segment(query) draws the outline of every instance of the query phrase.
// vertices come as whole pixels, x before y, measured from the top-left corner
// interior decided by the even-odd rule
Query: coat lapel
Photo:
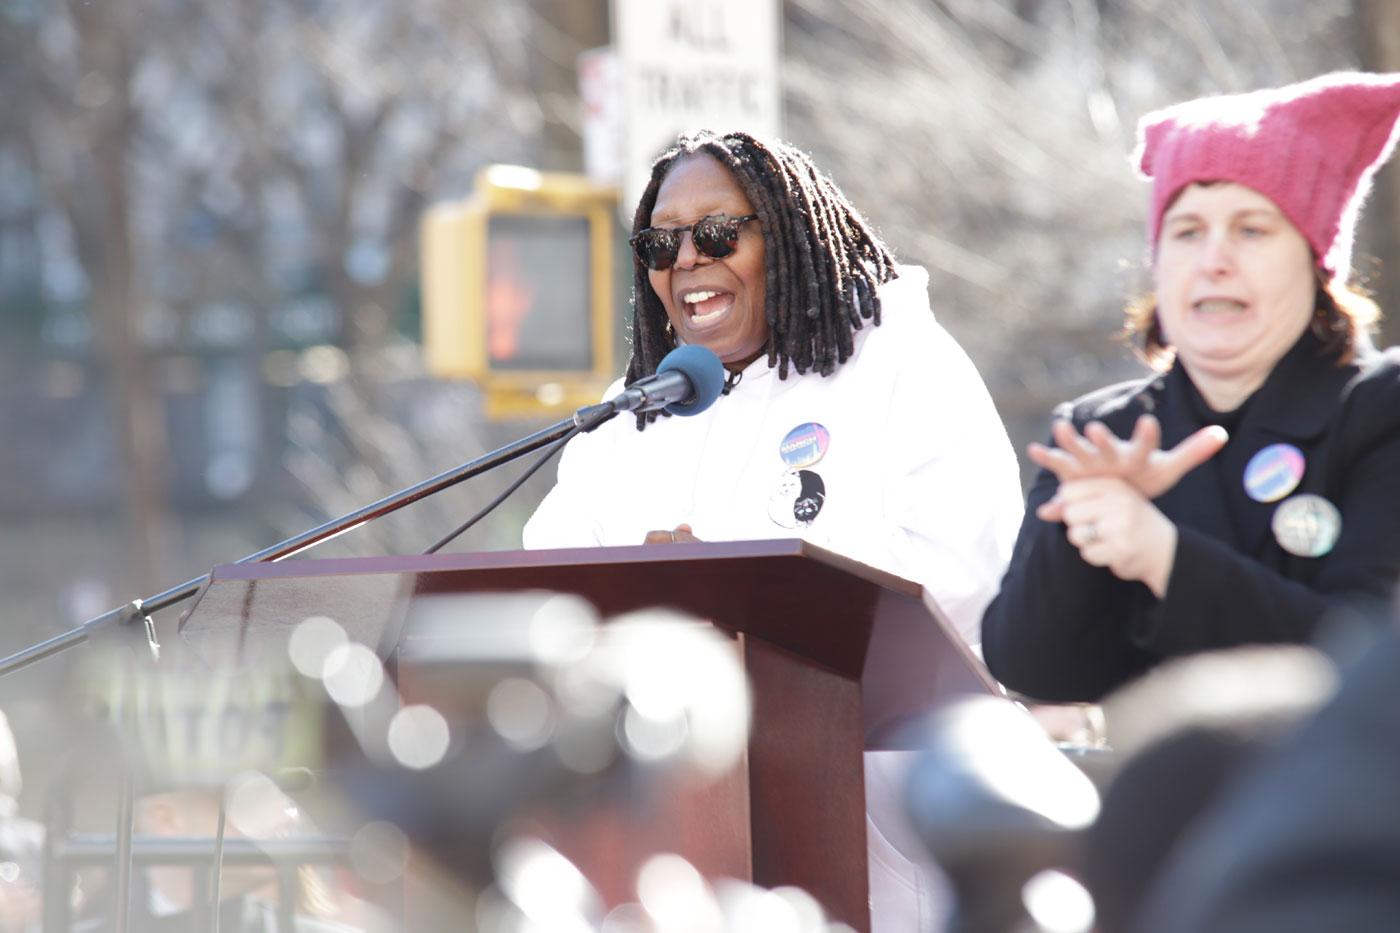
[[[1272,538],[1271,522],[1279,502],[1258,502],[1248,496],[1244,483],[1246,468],[1257,452],[1275,444],[1290,444],[1304,453],[1305,472],[1296,491],[1301,492],[1325,472],[1322,460],[1325,455],[1321,442],[1337,409],[1336,403],[1346,382],[1356,374],[1355,366],[1337,366],[1332,358],[1320,355],[1321,345],[1307,333],[1279,362],[1264,384],[1257,390],[1226,448],[1218,455],[1221,479],[1234,505],[1232,512],[1241,552],[1261,557]]]
[[[1217,539],[1237,544],[1237,537],[1223,493],[1223,485],[1217,475],[1218,465],[1211,461],[1191,471],[1155,502],[1159,508],[1176,523],[1190,527]],[[1194,432],[1210,423],[1201,419],[1191,395],[1193,391],[1181,366],[1179,362],[1160,380],[1162,401],[1156,413],[1162,428],[1162,449],[1170,449]]]

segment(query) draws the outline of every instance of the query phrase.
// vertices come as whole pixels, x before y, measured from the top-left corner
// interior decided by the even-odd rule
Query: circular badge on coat
[[[830,438],[828,430],[821,423],[809,422],[794,427],[784,438],[780,445],[779,453],[784,463],[794,470],[813,465],[822,459],[829,446]]]
[[[770,519],[783,528],[794,529],[808,526],[814,521],[824,505],[825,495],[824,483],[819,474],[806,469],[785,471],[780,477],[776,488],[770,496],[768,507]]]
[[[1305,472],[1306,462],[1304,455],[1297,447],[1284,443],[1276,443],[1263,448],[1253,455],[1245,468],[1243,481],[1246,492],[1253,500],[1261,502],[1273,502],[1284,498],[1297,487]]]
[[[1312,494],[1303,494],[1284,501],[1275,510],[1272,521],[1272,531],[1280,546],[1293,555],[1312,558],[1320,557],[1330,552],[1339,537],[1342,525],[1341,515],[1336,506],[1323,497]]]

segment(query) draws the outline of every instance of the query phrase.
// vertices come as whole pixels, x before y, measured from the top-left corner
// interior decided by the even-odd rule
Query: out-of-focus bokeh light
[[[641,905],[636,903],[627,903],[614,908],[604,919],[599,929],[599,933],[654,933],[654,926],[649,916]]]
[[[566,396],[565,386],[557,382],[546,382],[541,384],[536,388],[535,397],[541,405],[556,406],[562,404]]]
[[[639,902],[654,922],[657,933],[725,933],[725,918],[711,889],[699,872],[686,859],[674,854],[660,854],[649,859],[639,871],[637,883]],[[758,930],[767,928],[753,927]]]
[[[593,717],[611,714],[619,701],[621,689],[601,666],[597,658],[598,650],[581,662],[561,668],[555,672],[553,687],[562,707],[575,717]]]
[[[602,640],[607,649],[602,656],[637,714],[663,728],[683,717],[688,728],[683,747],[688,762],[714,774],[730,767],[746,746],[750,711],[747,683],[734,644],[707,624],[676,613],[652,610],[621,616],[605,628]],[[661,734],[661,729],[644,730],[627,726],[626,735]]]
[[[773,894],[784,901],[797,919],[798,929],[804,933],[821,933],[826,930],[825,913],[815,898],[805,890],[792,886],[781,886],[773,890]]]
[[[1047,869],[1027,880],[1022,891],[1023,902],[1030,917],[1045,933],[1088,933],[1094,925],[1095,912],[1092,896],[1080,883],[1062,872]]]
[[[536,839],[517,837],[503,843],[496,855],[497,878],[500,888],[526,917],[539,929],[567,933],[592,933],[596,928],[593,921],[601,912],[601,899],[580,871],[566,858],[551,847]]]
[[[1043,816],[1068,829],[1084,828],[1096,818],[1100,806],[1099,796],[1091,781],[1078,769],[1067,763],[1032,717],[1009,701],[988,697],[970,699],[951,708],[941,720],[946,730],[944,739],[971,770],[983,776],[995,792],[1007,800]]]
[[[643,761],[659,761],[676,754],[685,744],[689,731],[686,717],[679,711],[670,719],[655,719],[644,716],[635,708],[629,708],[624,716],[621,733],[628,751],[636,758]]]
[[[792,898],[784,896],[777,892],[747,885],[740,889],[728,892],[725,907],[729,930],[761,930],[767,933],[823,933],[824,923],[820,915],[808,926],[809,917],[804,909],[796,904]]]
[[[396,761],[405,767],[416,770],[429,768],[441,762],[446,755],[450,742],[449,724],[443,715],[433,707],[419,704],[404,707],[396,712],[389,723],[387,741],[391,753]]]
[[[540,188],[543,182],[541,174],[536,170],[521,166],[499,164],[487,167],[486,172],[489,183],[494,187],[513,188],[523,190],[536,190]]]
[[[592,605],[576,595],[560,594],[545,600],[531,617],[528,627],[528,636],[530,647],[537,661],[543,665],[559,666],[578,662],[594,647],[597,635],[597,617]]]
[[[379,694],[385,679],[383,668],[378,658],[369,648],[357,643],[348,643],[332,649],[325,661],[322,677],[326,691],[334,701],[344,707],[355,708],[363,706],[372,700]]]
[[[351,838],[349,852],[350,865],[360,877],[373,884],[386,884],[396,881],[404,875],[409,859],[409,842],[405,834],[394,824],[386,821],[375,821],[360,827]]]
[[[285,834],[297,818],[297,807],[271,777],[258,772],[245,772],[231,778],[226,789],[228,821],[242,834],[255,839],[269,839]]]
[[[674,854],[660,854],[649,859],[639,870],[636,885],[638,903],[616,906],[599,926],[600,933],[779,933],[855,933],[848,925],[828,920],[819,902],[804,890],[789,885],[770,890],[727,876],[708,881],[685,858]]]
[[[310,678],[320,679],[323,675],[327,658],[334,650],[348,644],[348,638],[343,628],[332,619],[324,616],[310,616],[294,627],[288,642],[288,653],[293,664],[300,673]]]
[[[302,379],[310,383],[328,384],[340,381],[347,377],[350,369],[348,356],[341,348],[327,344],[310,347],[303,351],[298,361],[298,372]]]
[[[540,684],[525,678],[513,677],[502,680],[492,687],[487,699],[487,717],[495,731],[510,745],[517,750],[527,752],[543,747],[550,739],[554,731],[555,717],[552,700]]]

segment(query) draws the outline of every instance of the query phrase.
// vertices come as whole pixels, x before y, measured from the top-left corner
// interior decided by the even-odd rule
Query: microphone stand
[[[619,407],[610,401],[578,409],[573,415],[535,433],[352,512],[239,559],[234,563],[274,562],[279,561],[531,452],[557,440],[575,429],[590,431],[619,413]],[[139,620],[143,624],[148,646],[153,658],[159,658],[159,647],[151,614],[194,596],[212,577],[207,573],[148,598],[134,601],[91,619],[77,627],[0,660],[0,677],[86,641],[105,629],[133,624]]]

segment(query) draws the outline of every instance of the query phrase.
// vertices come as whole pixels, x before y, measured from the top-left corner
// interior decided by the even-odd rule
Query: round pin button
[[[1304,455],[1297,447],[1282,442],[1263,448],[1254,454],[1245,468],[1243,481],[1246,492],[1253,500],[1261,502],[1275,502],[1287,496],[1297,487],[1305,472],[1306,462]]]
[[[1312,494],[1303,494],[1286,500],[1277,507],[1272,518],[1272,531],[1280,546],[1293,555],[1312,558],[1320,557],[1330,552],[1341,534],[1342,518],[1336,506],[1323,497]]]
[[[830,436],[828,431],[821,423],[809,422],[797,426],[787,433],[780,445],[779,453],[785,464],[794,469],[799,469],[817,463],[826,453],[830,443]]]
[[[811,470],[787,470],[780,476],[777,486],[769,498],[768,509],[770,519],[783,528],[794,529],[809,525],[814,521],[824,505],[825,497],[824,483],[820,475]]]

